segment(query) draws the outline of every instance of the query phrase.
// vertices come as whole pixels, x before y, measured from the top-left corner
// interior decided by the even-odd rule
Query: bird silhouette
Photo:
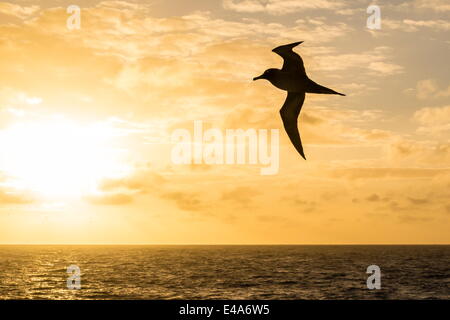
[[[281,70],[273,68],[268,69],[260,76],[253,78],[253,80],[264,79],[268,80],[277,88],[287,91],[287,97],[280,111],[281,116],[285,130],[292,143],[301,156],[306,160],[297,124],[299,114],[303,105],[306,93],[345,95],[318,84],[307,77],[302,58],[292,49],[304,41],[298,41],[290,44],[279,46],[271,50],[283,58],[284,62]]]

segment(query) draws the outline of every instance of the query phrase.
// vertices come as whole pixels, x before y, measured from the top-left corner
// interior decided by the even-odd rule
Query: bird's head
[[[259,76],[253,78],[253,81],[260,79],[265,79],[271,81],[273,79],[274,79],[276,72],[280,70],[272,68],[271,69],[267,69],[264,73]]]

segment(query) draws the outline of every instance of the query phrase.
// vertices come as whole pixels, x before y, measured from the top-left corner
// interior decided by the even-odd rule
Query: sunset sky
[[[0,1],[0,243],[153,244],[375,244],[450,243],[450,91],[449,60],[450,6],[447,0],[344,1],[340,0],[293,1],[272,0],[122,1]],[[181,128],[193,130],[194,121],[202,121],[205,127],[225,129],[280,129],[280,171],[273,175],[260,175],[260,165],[174,164],[171,157],[173,131]],[[278,111],[287,95],[266,82],[250,80],[270,67],[281,68],[282,59],[270,51],[276,46],[296,41],[305,41],[294,50],[302,55],[309,78],[348,96],[308,94],[298,123],[308,161],[299,156],[284,133]],[[381,8],[381,30],[368,30],[366,8],[373,3]],[[67,26],[69,4],[81,7],[81,29],[70,30]]]

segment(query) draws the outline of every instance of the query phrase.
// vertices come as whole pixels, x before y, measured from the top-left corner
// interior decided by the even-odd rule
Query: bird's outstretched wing
[[[299,41],[301,42],[297,42],[285,45],[279,46],[272,50],[274,52],[281,56],[284,60],[283,66],[281,70],[287,72],[299,72],[303,74],[306,74],[302,58],[296,53],[292,49],[304,41]]]
[[[281,109],[280,108],[280,113],[283,123],[285,129],[292,143],[301,156],[306,160],[301,141],[297,123],[298,119],[305,97],[305,92],[288,92],[287,97]]]

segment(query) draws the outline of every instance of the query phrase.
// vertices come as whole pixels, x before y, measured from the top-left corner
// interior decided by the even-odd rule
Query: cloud
[[[33,21],[32,26],[46,25],[46,29],[41,31],[47,34],[64,35],[69,41],[78,40],[84,45],[105,53],[118,55],[123,59],[131,61],[148,56],[163,57],[167,58],[178,56],[189,57],[194,54],[198,54],[210,46],[222,44],[226,46],[226,41],[241,39],[253,40],[249,44],[250,48],[253,43],[262,43],[275,46],[281,41],[298,41],[299,37],[303,40],[315,43],[324,43],[346,35],[350,28],[342,21],[331,26],[326,19],[319,19],[297,20],[294,25],[287,26],[280,23],[264,22],[256,19],[236,21],[219,18],[209,12],[195,12],[181,16],[159,18],[151,15],[149,11],[144,8],[125,10],[121,7],[105,6],[100,3],[97,7],[83,9],[83,28],[75,33],[69,33],[61,24],[61,16],[68,16],[62,9],[44,10],[39,17]],[[124,33],[128,37],[126,45],[122,42]]]
[[[440,89],[438,85],[434,79],[427,79],[419,81],[418,80],[416,87],[416,94],[417,98],[422,99],[426,99],[444,97],[449,97],[450,95],[450,86],[449,86],[445,89]]]
[[[436,30],[441,30],[445,31],[450,30],[450,22],[443,20],[414,20],[406,19],[402,21],[408,26],[417,27],[425,27],[430,28]]]
[[[208,207],[203,200],[204,196],[200,193],[194,192],[188,192],[179,191],[175,192],[171,192],[163,194],[162,198],[171,200],[175,201],[176,205],[182,210],[189,211],[200,211]]]
[[[412,118],[417,121],[421,126],[416,130],[420,133],[430,134],[435,135],[443,135],[448,137],[446,134],[450,132],[450,106],[438,107],[430,107],[422,108],[415,112]]]
[[[383,197],[381,196],[377,193],[373,193],[363,198],[354,198],[352,199],[352,203],[356,203],[365,202],[374,203],[385,202],[383,203],[389,202],[391,201],[390,197]]]
[[[387,19],[383,19],[382,24],[383,28],[394,30],[399,30],[405,32],[416,32],[426,28],[427,29],[437,32],[442,31],[446,31],[450,30],[450,22],[443,20],[438,19],[432,20],[417,20],[407,19],[399,20]]]
[[[380,201],[380,198],[378,194],[373,194],[366,198],[367,201],[372,202],[376,202]]]
[[[165,175],[158,169],[149,164],[136,166],[134,171],[129,176],[117,179],[105,179],[99,183],[98,188],[102,194],[89,196],[87,200],[94,204],[121,205],[129,204],[137,198],[145,196],[150,196],[171,201],[175,203],[178,208],[185,211],[201,211],[210,207],[210,196],[205,196],[202,192],[194,191],[184,191],[183,186],[187,184],[192,184],[188,181],[185,181],[186,174],[177,175],[174,171]],[[195,187],[190,187],[190,189],[195,189]]]
[[[403,69],[404,68],[400,66],[392,63],[388,63],[380,61],[376,62],[371,62],[368,67],[369,69],[381,74],[386,75],[390,75],[394,74],[401,73]]]
[[[408,197],[408,199],[411,203],[415,205],[419,205],[428,204],[430,201],[427,199],[416,198]]]
[[[96,205],[111,205],[115,206],[120,205],[127,205],[133,202],[133,198],[131,195],[123,193],[114,193],[110,194],[92,195],[91,195],[87,197],[86,198],[89,203]]]
[[[421,141],[402,139],[392,141],[389,145],[389,155],[394,163],[406,165],[414,165],[441,167],[444,166],[450,162],[450,142],[428,141]]]
[[[296,195],[290,196],[285,196],[281,197],[281,202],[283,203],[287,203],[291,206],[293,206],[296,208],[300,208],[302,213],[310,213],[314,211],[316,211],[319,206],[319,202],[312,200],[304,200],[304,197],[301,196],[297,194]],[[327,197],[328,195],[326,194],[321,196],[323,197]]]
[[[0,14],[4,14],[16,17],[16,18],[25,19],[33,15],[38,11],[41,9],[38,5],[24,6],[19,5],[6,2],[0,2]]]
[[[414,113],[414,119],[418,121],[419,123],[423,124],[432,125],[436,125],[450,123],[450,104],[449,106],[439,107],[429,107],[423,108],[419,110]]]
[[[315,9],[330,10],[334,10],[342,8],[345,6],[343,2],[339,1],[320,0],[310,1],[280,0],[223,0],[223,5],[224,9],[245,13],[265,13],[273,15],[280,15],[307,10]]]
[[[160,195],[167,180],[148,164],[142,165],[136,166],[131,174],[127,176],[119,178],[106,178],[100,181],[97,186],[98,192],[90,195],[86,197],[86,200],[91,203],[97,205],[126,205],[134,202],[134,198],[150,193],[157,196]]]
[[[16,205],[25,204],[29,204],[34,202],[35,200],[30,196],[26,194],[15,192],[17,191],[11,191],[4,188],[0,188],[0,205],[5,205],[18,204]]]
[[[245,101],[255,102],[268,100],[261,94],[263,88],[251,89],[249,83],[250,79],[269,65],[282,65],[281,59],[270,51],[276,45],[302,38],[314,52],[314,44],[330,42],[343,37],[351,30],[345,23],[330,24],[326,19],[319,18],[295,21],[292,25],[254,20],[234,20],[220,18],[209,12],[196,12],[181,16],[160,18],[144,11],[115,2],[108,2],[92,7],[83,8],[83,27],[75,32],[68,31],[64,23],[67,13],[61,8],[45,9],[30,22],[13,29],[5,25],[1,31],[7,38],[0,46],[0,66],[3,78],[13,83],[31,88],[30,96],[42,97],[41,111],[58,112],[62,109],[68,114],[93,116],[92,109],[95,103],[96,116],[125,116],[123,105],[127,106],[127,115],[143,121],[158,118],[160,123],[167,123],[183,114],[193,118],[204,117],[220,117],[219,113]],[[55,90],[61,90],[64,94],[56,95],[38,79],[44,75]],[[29,59],[17,53],[33,50],[34,59]],[[34,71],[35,77],[29,77],[17,68]],[[14,58],[14,66],[6,62]],[[242,92],[246,99],[235,93]],[[53,54],[48,53],[51,45]],[[124,34],[128,38],[124,44]]]
[[[427,99],[437,91],[436,85],[434,80],[430,79],[426,79],[428,80],[422,80],[418,82],[416,87],[417,93],[417,97],[420,99]]]
[[[304,144],[321,145],[345,145],[376,146],[384,144],[396,136],[393,132],[386,130],[366,128],[372,123],[376,124],[383,119],[384,115],[380,110],[374,109],[360,110],[325,107],[308,102],[308,108],[304,108],[300,116],[299,121],[302,136]],[[238,105],[227,113],[225,119],[223,126],[226,128],[237,128],[242,127],[242,119],[246,119],[246,123],[245,127],[258,128],[277,128],[284,130],[281,122],[274,110],[274,106],[281,106],[285,97],[281,96],[279,100],[272,101],[267,108],[267,102],[254,107],[245,105]],[[282,143],[287,142],[282,138]]]
[[[144,194],[162,187],[163,184],[166,183],[166,179],[164,177],[150,169],[137,169],[134,174],[127,177],[115,179],[110,179],[112,178],[102,180],[99,185],[99,189],[104,192],[108,192],[121,190],[124,191],[131,192],[135,194]]]
[[[351,180],[364,179],[415,179],[436,177],[437,176],[450,174],[450,169],[444,168],[375,168],[349,168],[347,169],[335,169],[330,171],[330,176],[336,178],[346,178]]]
[[[120,10],[124,10],[137,11],[145,9],[150,7],[142,3],[135,3],[124,1],[110,0],[108,1],[102,1],[96,6],[100,7],[116,9]]]
[[[335,71],[351,69],[363,70],[367,70],[371,76],[387,76],[402,73],[404,68],[396,63],[388,62],[392,54],[392,47],[382,46],[381,47],[377,47],[372,50],[365,51],[360,53],[350,53],[342,54],[336,53],[328,55],[320,55],[319,65],[315,68],[318,70],[331,71]]]
[[[419,216],[415,216],[408,214],[403,214],[399,216],[399,220],[404,223],[419,223],[421,224],[432,221],[433,219],[432,217],[426,216],[427,217]]]
[[[440,12],[445,12],[450,11],[450,5],[447,0],[415,0],[414,2],[414,6],[421,9],[429,9]]]
[[[226,201],[230,201],[246,207],[250,204],[255,196],[259,194],[259,192],[253,188],[241,186],[242,187],[237,187],[231,190],[222,192],[222,196],[221,199]]]

